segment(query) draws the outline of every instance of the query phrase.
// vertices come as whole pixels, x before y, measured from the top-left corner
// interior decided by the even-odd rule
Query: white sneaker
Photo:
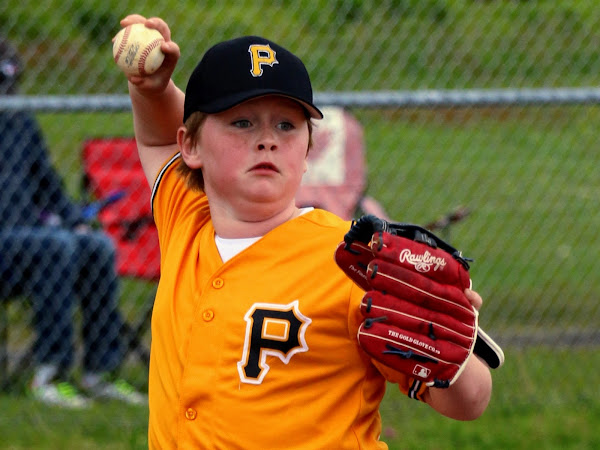
[[[90,407],[92,403],[91,400],[78,393],[77,389],[68,382],[60,382],[56,383],[50,383],[30,388],[30,395],[35,399],[46,404],[71,409],[85,409]]]
[[[148,403],[148,397],[136,391],[134,387],[124,380],[118,380],[113,383],[101,381],[92,385],[86,385],[82,383],[82,387],[90,397],[100,400],[117,400],[134,405],[144,405]]]

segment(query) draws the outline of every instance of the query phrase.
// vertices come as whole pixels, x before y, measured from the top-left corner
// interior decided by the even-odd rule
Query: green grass
[[[507,362],[501,370],[494,372],[494,393],[490,406],[478,420],[471,422],[454,421],[440,416],[425,405],[407,398],[390,384],[382,406],[383,431],[382,438],[393,449],[417,450],[460,449],[496,450],[501,449],[594,449],[600,447],[600,436],[596,430],[600,421],[600,400],[597,388],[589,371],[590,367],[600,367],[600,355],[596,350],[542,349],[521,350],[507,347]],[[84,412],[72,412],[49,408],[42,408],[32,400],[11,396],[0,396],[0,448],[5,449],[140,449],[147,448],[146,426],[148,413],[145,408],[122,406],[114,403],[94,406],[92,410]]]
[[[131,407],[116,403],[93,406],[90,410],[73,412],[54,408],[42,407],[35,401],[19,397],[4,396],[0,398],[0,406],[3,412],[0,416],[0,430],[2,437],[0,448],[13,450],[20,449],[52,450],[57,449],[108,449],[112,450],[125,449],[141,449],[148,448],[147,439],[147,410],[141,407]]]
[[[597,310],[597,296],[600,284],[592,269],[596,264],[596,254],[589,251],[589,242],[597,242],[600,216],[595,193],[597,185],[594,123],[600,119],[600,107],[534,108],[524,109],[415,111],[393,113],[356,111],[365,128],[368,153],[370,193],[382,201],[392,217],[402,221],[425,223],[459,205],[465,205],[473,211],[464,221],[452,227],[450,240],[467,255],[475,259],[471,271],[475,286],[485,297],[483,320],[492,322],[498,327],[520,324],[534,325],[528,312],[536,312],[545,327],[573,325],[593,327],[590,314]]]
[[[425,405],[412,406],[400,397],[389,392],[382,407],[384,423],[384,435],[393,436],[388,442],[393,449],[565,449],[595,449],[600,445],[600,435],[596,432],[600,418],[600,401],[596,387],[589,383],[588,368],[597,367],[600,362],[600,355],[594,350],[579,351],[547,349],[534,349],[523,351],[508,348],[507,352],[508,360],[500,371],[494,372],[494,393],[489,407],[479,420],[471,422],[460,422],[440,417]]]

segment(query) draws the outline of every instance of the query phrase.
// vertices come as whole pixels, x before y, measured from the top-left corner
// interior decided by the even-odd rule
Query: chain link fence
[[[261,34],[291,49],[305,61],[312,78],[318,104],[344,106],[363,126],[367,171],[367,191],[395,220],[420,223],[442,223],[441,233],[475,261],[471,269],[475,287],[485,298],[480,323],[504,345],[518,348],[528,343],[539,345],[596,346],[600,343],[599,279],[597,257],[600,223],[597,128],[600,118],[600,11],[595,1],[394,0],[278,1],[201,2],[171,1],[152,7],[129,1],[48,1],[45,10],[29,0],[4,0],[0,6],[0,30],[16,48],[24,66],[18,97],[5,96],[3,116],[20,109],[33,110],[49,149],[51,161],[74,202],[83,205],[81,145],[89,137],[132,136],[125,81],[111,60],[111,38],[118,30],[119,19],[132,12],[163,17],[171,26],[173,38],[182,48],[182,57],[174,77],[180,88],[204,51],[215,42],[244,34]],[[32,311],[27,300],[8,295],[3,301],[4,320],[8,322],[8,364],[15,366],[15,356],[27,352],[33,340]],[[120,279],[119,308],[127,321],[136,322],[144,312],[155,285],[144,280]],[[144,387],[146,371],[136,354],[128,354],[126,372],[136,385]],[[8,195],[1,179],[0,201],[7,205],[16,200]],[[10,165],[21,166],[20,159],[0,161],[2,177]],[[459,221],[449,220],[456,211],[463,211]],[[79,311],[74,319],[78,324],[86,320]],[[149,344],[149,333],[142,333],[142,343]],[[0,216],[3,231],[10,220]],[[0,130],[3,141],[8,130]]]

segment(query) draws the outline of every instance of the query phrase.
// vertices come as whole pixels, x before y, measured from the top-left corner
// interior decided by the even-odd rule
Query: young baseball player
[[[311,145],[312,122],[323,116],[313,103],[311,83],[303,62],[284,48],[262,37],[248,36],[219,43],[206,52],[189,79],[184,95],[170,79],[180,53],[164,21],[132,15],[120,22],[124,26],[138,21],[159,30],[167,40],[161,47],[166,56],[163,66],[151,76],[128,78],[140,158],[152,190],[152,205],[162,252],[160,281],[152,321],[152,346],[149,379],[149,443],[151,448],[276,448],[297,449],[388,448],[380,439],[381,421],[378,409],[389,380],[410,397],[425,402],[446,416],[462,420],[476,419],[486,408],[491,394],[491,378],[488,367],[476,357],[471,357],[458,380],[447,389],[430,388],[417,380],[377,364],[359,347],[356,335],[362,319],[358,306],[364,294],[336,265],[332,254],[351,224],[330,213],[319,209],[297,209],[294,199],[307,165],[307,154]],[[468,290],[467,295],[477,309],[482,304],[479,294]]]

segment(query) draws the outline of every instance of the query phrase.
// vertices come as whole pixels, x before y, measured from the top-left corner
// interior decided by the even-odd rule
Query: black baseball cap
[[[324,115],[313,103],[313,93],[309,75],[302,61],[296,56],[284,48],[269,40],[258,36],[245,36],[216,44],[207,51],[190,76],[186,89],[183,121],[185,122],[193,112],[216,113],[221,112],[250,99],[273,94],[288,97],[300,103],[308,112],[311,117],[321,119]]]

